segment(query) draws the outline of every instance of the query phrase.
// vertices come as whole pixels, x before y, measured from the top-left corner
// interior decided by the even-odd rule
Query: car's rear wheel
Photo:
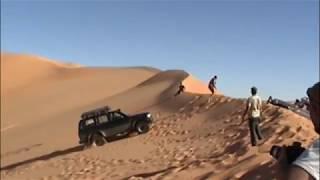
[[[148,123],[144,122],[141,122],[137,123],[136,127],[136,131],[140,134],[147,133],[148,132],[150,128]]]
[[[92,145],[98,146],[102,146],[107,142],[104,136],[103,136],[99,133],[97,133],[93,135],[92,138]]]

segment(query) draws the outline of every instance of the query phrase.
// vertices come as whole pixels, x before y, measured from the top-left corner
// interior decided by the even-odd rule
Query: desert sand
[[[247,123],[240,124],[245,103],[244,99],[237,99],[225,96],[220,92],[214,96],[211,104],[207,103],[209,95],[207,85],[183,70],[170,70],[162,71],[158,69],[149,67],[126,67],[122,68],[100,67],[86,67],[75,64],[69,64],[36,56],[11,54],[1,54],[1,179],[19,180],[28,179],[32,180],[43,179],[177,179],[194,179],[198,180],[213,179],[281,179],[282,175],[277,168],[277,164],[268,153],[270,148],[273,144],[284,145],[300,140],[306,148],[317,136],[309,119],[289,111],[265,104],[263,110],[262,133],[266,139],[257,147],[251,147]],[[119,108],[130,114],[147,111],[151,112],[154,118],[154,124],[148,133],[141,135],[134,134],[108,143],[101,147],[95,147],[84,150],[78,143],[77,125],[82,112],[104,105],[108,105],[115,109]],[[186,86],[186,91],[178,96],[174,96],[181,82]]]

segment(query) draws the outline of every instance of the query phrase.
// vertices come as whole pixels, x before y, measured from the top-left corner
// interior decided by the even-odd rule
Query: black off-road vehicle
[[[144,113],[133,115],[128,115],[124,113],[119,109],[113,111],[108,106],[100,108],[90,111],[81,114],[81,119],[79,122],[78,133],[79,139],[79,144],[82,144],[86,146],[94,145],[101,146],[106,143],[108,138],[114,137],[120,135],[127,134],[131,132],[135,131],[141,134],[148,132],[153,119],[150,113]]]

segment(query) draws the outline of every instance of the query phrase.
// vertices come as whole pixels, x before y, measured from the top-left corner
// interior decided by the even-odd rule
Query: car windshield
[[[110,114],[110,120],[113,120],[111,121],[116,120],[122,119],[126,116],[124,115],[120,112],[119,111],[115,111],[111,113]]]
[[[114,118],[119,119],[123,118],[124,117],[121,113],[117,112],[114,113]]]

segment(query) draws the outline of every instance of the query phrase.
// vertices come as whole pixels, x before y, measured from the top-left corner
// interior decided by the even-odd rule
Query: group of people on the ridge
[[[302,97],[304,98],[296,99],[294,105],[297,107],[302,109],[303,108],[308,106],[309,102],[309,98],[307,97]]]
[[[291,180],[309,180],[313,179],[315,180],[319,180],[320,172],[319,173],[320,163],[320,139],[316,139],[313,143],[309,148],[305,149],[303,147],[302,153],[295,153],[294,157],[292,157],[292,153],[289,153],[289,148],[296,150],[294,151],[299,151],[299,149],[294,149],[293,146],[285,146],[281,147],[277,159],[281,168],[285,171],[285,178]],[[244,123],[246,115],[249,115],[248,122],[249,120],[249,125],[251,141],[251,146],[257,146],[259,141],[263,139],[260,128],[259,123],[261,122],[262,104],[262,100],[257,94],[258,91],[256,87],[251,87],[251,96],[247,99],[246,108],[244,113],[242,117]],[[307,89],[306,95],[307,93],[308,98],[303,98],[295,104],[300,103],[300,108],[305,105],[310,114],[311,119],[314,126],[315,131],[320,135],[320,81],[311,87]],[[283,107],[287,107],[286,102],[277,99],[273,99],[270,96],[267,102],[273,104]],[[288,160],[289,158],[294,160],[291,162]]]
[[[317,139],[309,148],[305,149],[300,153],[294,157],[290,157],[290,159],[295,159],[290,163],[288,160],[290,155],[288,153],[290,146],[284,146],[280,148],[279,158],[277,158],[279,165],[283,168],[286,179],[293,180],[299,179],[300,180],[319,180],[320,146],[320,139]],[[258,94],[258,88],[254,87],[251,87],[251,96],[247,99],[246,103],[246,107],[243,115],[241,124],[247,121],[249,126],[251,145],[256,147],[263,138],[263,136],[260,128],[260,124],[262,120],[262,107],[263,103],[261,99]],[[295,107],[301,108],[306,107],[310,114],[310,116],[316,132],[320,135],[320,81],[311,87],[307,89],[307,93],[306,93],[308,97],[304,98],[298,99],[294,102]],[[211,102],[213,96],[216,92],[216,85],[218,77],[214,75],[209,82],[208,87],[211,93],[211,95],[208,100],[208,102]],[[272,96],[268,97],[267,104],[269,103],[281,107],[289,109],[290,105],[289,103],[281,100],[272,98]],[[179,87],[179,91],[175,94],[177,95],[185,90],[185,86],[181,83]]]
[[[273,105],[288,109],[289,109],[293,106],[288,102],[284,101],[280,99],[274,98],[271,96],[270,95],[267,101],[267,104],[269,104],[269,103]]]
[[[288,149],[293,147],[288,146],[284,146],[279,149],[281,149],[279,155],[277,159],[280,166],[284,172],[286,179],[293,180],[299,179],[300,180],[319,180],[320,146],[320,139],[317,139],[309,148],[305,149],[293,157],[289,159],[294,161],[288,161],[290,154]],[[262,107],[263,103],[261,99],[258,94],[258,87],[251,87],[251,96],[247,99],[246,103],[246,107],[243,115],[241,124],[248,120],[250,135],[251,146],[256,146],[260,144],[259,142],[264,139],[260,128],[260,124],[262,120]],[[306,107],[310,114],[310,116],[316,132],[320,135],[320,82],[307,89],[307,96],[309,97],[298,99],[296,100],[293,106],[300,108]],[[272,98],[272,96],[268,97],[267,104],[269,103],[281,107],[289,109],[292,105],[285,101],[278,99]],[[211,96],[209,97],[208,102],[212,102],[212,98],[216,93],[216,86],[218,77],[216,75],[211,78],[208,84],[208,88],[211,92]],[[185,86],[181,83],[179,87],[179,91],[175,94],[177,95],[185,90]]]
[[[309,99],[306,97],[304,97],[300,99],[296,99],[294,103],[295,104],[285,101],[284,101],[280,99],[274,98],[271,96],[270,95],[267,101],[267,104],[269,104],[269,103],[273,105],[288,109],[300,108],[301,109],[307,106],[309,102]]]

